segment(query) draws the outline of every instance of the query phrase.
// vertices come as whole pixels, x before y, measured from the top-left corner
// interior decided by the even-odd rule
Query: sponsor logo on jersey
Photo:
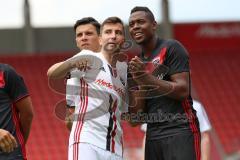
[[[163,79],[165,74],[161,73],[160,75],[157,75],[157,79],[162,80]]]
[[[114,85],[109,82],[104,81],[106,80],[101,79],[97,79],[95,82],[100,85],[106,87],[110,89],[112,89],[119,93],[120,95],[124,95],[124,92],[122,88],[118,88],[118,87]]]

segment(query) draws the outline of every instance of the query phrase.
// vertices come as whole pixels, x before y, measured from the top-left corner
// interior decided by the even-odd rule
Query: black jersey
[[[29,95],[23,79],[20,75],[18,75],[12,67],[6,64],[1,64],[0,62],[0,128],[9,131],[16,139],[20,148],[17,148],[15,151],[17,152],[19,149],[22,153],[22,157],[25,157],[25,152],[23,135],[21,131],[20,126],[18,112],[14,104],[23,98]],[[6,155],[0,151],[0,152],[0,159]],[[11,152],[13,153],[8,154],[12,154],[17,155],[17,153]]]
[[[148,92],[146,102],[146,109],[147,117],[148,118],[144,117],[148,124],[147,133],[147,139],[157,139],[170,136],[192,132],[199,132],[198,121],[196,117],[196,113],[192,106],[192,100],[191,96],[181,101],[172,98],[167,96],[167,93],[161,95],[154,93],[154,89]],[[156,47],[153,53],[151,53],[151,56],[147,58],[144,57],[144,53],[141,53],[140,57],[146,64],[146,69],[159,79],[170,81],[170,76],[177,73],[186,72],[190,72],[189,63],[189,59],[188,54],[186,50],[178,41],[174,40],[162,40],[158,39]],[[171,90],[168,91],[171,92]]]

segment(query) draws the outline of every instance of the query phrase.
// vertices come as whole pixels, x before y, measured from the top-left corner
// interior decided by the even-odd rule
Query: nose
[[[112,33],[110,36],[111,39],[116,39],[116,34],[117,33],[113,32]]]
[[[86,41],[87,39],[87,35],[85,34],[83,34],[81,38],[82,41]]]

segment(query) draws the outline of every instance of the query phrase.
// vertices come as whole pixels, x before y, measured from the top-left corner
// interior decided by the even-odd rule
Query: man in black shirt
[[[14,69],[10,65],[0,63],[0,160],[27,160],[26,156],[25,145],[27,141],[29,135],[33,114],[32,104],[26,87],[24,81],[22,77],[16,73]]]
[[[130,98],[130,105],[134,104],[135,107],[129,108],[130,112],[138,113],[142,111],[146,113],[140,118],[148,123],[146,138],[145,159],[148,160],[200,160],[200,136],[198,122],[195,111],[192,106],[192,101],[190,87],[190,71],[188,54],[184,47],[176,40],[164,40],[159,38],[156,33],[157,24],[151,11],[146,7],[136,7],[132,9],[129,21],[129,31],[131,36],[138,45],[142,48],[142,52],[139,56],[135,56],[129,63],[129,68],[132,78],[137,85],[129,89],[135,91],[130,93],[131,96],[136,98]]]

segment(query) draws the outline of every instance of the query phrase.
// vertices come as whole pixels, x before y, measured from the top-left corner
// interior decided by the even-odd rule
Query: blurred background
[[[212,125],[211,138],[211,156],[213,160],[240,160],[240,109],[239,105],[240,91],[239,75],[240,65],[240,0],[150,0],[146,1],[140,0],[118,0],[114,1],[106,0],[14,0],[9,1],[0,0],[0,63],[7,63],[11,65],[24,77],[31,94],[35,111],[35,116],[31,132],[30,138],[27,145],[27,151],[29,160],[63,160],[67,159],[68,132],[61,117],[64,115],[64,108],[60,107],[64,102],[64,84],[56,84],[63,87],[56,89],[51,82],[48,81],[46,74],[47,69],[53,64],[63,60],[79,52],[75,44],[75,34],[73,28],[75,21],[86,16],[91,16],[95,18],[100,22],[110,16],[119,16],[124,22],[127,28],[130,11],[134,6],[147,6],[152,10],[159,24],[158,31],[159,36],[165,38],[173,38],[179,40],[187,49],[190,55],[191,75],[197,98],[204,105],[210,121]],[[125,122],[123,122],[125,146],[125,156],[127,160],[141,160],[143,152],[141,148],[144,134],[139,127],[132,128]],[[128,54],[132,54],[138,51],[138,47],[134,45],[128,50]]]

